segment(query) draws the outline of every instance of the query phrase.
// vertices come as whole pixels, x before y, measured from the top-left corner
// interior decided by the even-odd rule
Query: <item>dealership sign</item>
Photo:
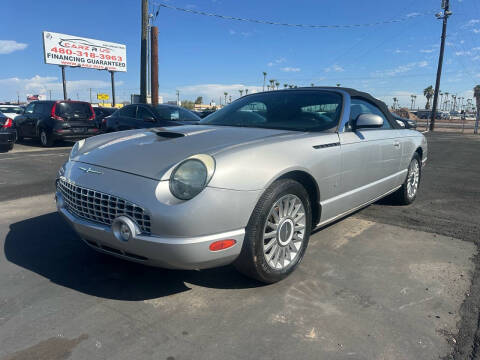
[[[127,72],[126,55],[126,46],[121,44],[62,34],[44,31],[43,34],[45,64],[49,64],[78,67],[112,71]]]

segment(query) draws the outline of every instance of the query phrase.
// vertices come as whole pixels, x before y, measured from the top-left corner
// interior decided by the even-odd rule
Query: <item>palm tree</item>
[[[290,83],[289,88],[294,88],[294,85],[291,85]]]
[[[274,79],[270,79],[269,82],[270,82],[270,86],[271,90],[274,90],[274,86],[275,80]]]
[[[250,90],[246,89],[245,90],[245,94],[248,95],[248,91]]]
[[[396,105],[398,101],[398,98],[394,97],[393,100],[393,104],[392,108],[395,110],[396,109]]]
[[[444,103],[444,110],[448,110],[448,96],[451,94],[447,92],[445,92],[444,95],[445,96]]]
[[[425,108],[426,109],[430,109],[430,100],[434,94],[434,90],[432,86],[428,86],[430,87],[425,88],[423,92],[424,96],[427,98],[427,102]]]
[[[241,89],[239,90],[238,90],[240,94],[240,97],[244,96],[243,95],[243,90]]]
[[[316,85],[313,83],[311,83],[310,86],[313,87]]]
[[[276,81],[275,84],[277,88],[278,91],[280,83],[281,82]]]
[[[288,88],[288,84],[284,84],[284,87],[285,89]]]
[[[263,72],[263,78],[264,76],[263,85],[263,91],[265,91],[265,84],[266,80],[267,72]]]
[[[339,87],[342,85],[339,83],[337,83],[336,86]]]
[[[227,97],[228,93],[226,92],[224,92],[225,100],[225,104],[227,104]]]

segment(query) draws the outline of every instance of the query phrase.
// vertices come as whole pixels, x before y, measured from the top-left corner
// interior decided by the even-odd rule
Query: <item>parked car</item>
[[[17,137],[17,133],[15,128],[15,124],[11,118],[0,112],[0,150],[12,150]]]
[[[158,127],[171,126],[176,126],[182,124],[189,124],[196,123],[202,119],[188,110],[177,106],[163,104],[155,106],[147,104],[131,104],[123,107],[110,116],[106,117],[102,123],[102,128],[108,132],[134,129]]]
[[[400,126],[403,128],[414,129],[418,128],[417,127],[416,121],[409,119],[404,118],[394,113],[392,113],[392,115]]]
[[[26,108],[24,114],[17,116],[15,119],[19,141],[26,137],[39,139],[42,146],[47,147],[52,146],[56,140],[76,140],[99,134],[99,130],[95,124],[95,114],[91,106],[88,102],[76,101],[65,101],[35,101],[30,103]]]
[[[23,114],[24,110],[21,106],[17,105],[0,105],[0,112],[4,114],[6,116],[12,119],[15,119],[16,116]]]
[[[427,159],[427,141],[421,133],[399,126],[384,103],[365,93],[340,87],[324,88],[311,87],[258,93],[244,96],[194,125],[137,130],[106,134],[77,142],[71,152],[69,159],[58,172],[56,198],[58,210],[87,244],[96,250],[129,260],[161,267],[185,269],[201,269],[233,263],[241,272],[266,283],[276,282],[286,277],[297,267],[306,251],[311,231],[341,218],[387,195],[400,204],[411,204],[417,197],[423,166]]]
[[[93,109],[95,113],[95,121],[97,128],[101,129],[102,127],[102,120],[106,117],[111,115],[116,111],[119,109],[117,108],[100,107],[96,106],[97,107],[93,107]]]

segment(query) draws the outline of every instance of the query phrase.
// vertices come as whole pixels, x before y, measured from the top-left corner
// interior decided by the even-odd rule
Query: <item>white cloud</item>
[[[282,57],[283,58],[279,58],[272,61],[267,64],[270,67],[284,63],[287,61],[286,58]]]
[[[420,53],[432,53],[436,50],[432,49],[422,49],[421,48]]]
[[[428,61],[423,60],[425,61],[413,62],[403,65],[401,65],[393,69],[390,69],[381,71],[377,71],[371,74],[374,76],[393,76],[410,71],[416,68],[423,68],[429,65]]]
[[[421,15],[421,14],[417,12],[412,12],[414,13],[410,13],[405,16],[408,18],[415,17]]]
[[[403,50],[397,49],[393,51],[395,54],[408,53],[408,52],[407,50]]]
[[[235,35],[236,33],[236,31],[232,29],[229,29],[229,34],[231,35]]]
[[[472,29],[472,31],[476,34],[480,33],[480,29]]]
[[[28,45],[24,43],[20,43],[13,40],[0,40],[0,54],[9,54],[15,51],[24,50]]]
[[[285,67],[281,68],[282,71],[287,72],[300,72],[301,70],[300,68],[296,67]]]
[[[43,77],[39,75],[36,75],[31,78],[20,78],[16,77],[3,79],[0,79],[0,99],[14,99],[17,91],[23,96],[28,93],[31,94],[41,94],[48,95],[48,91],[52,91],[53,94],[58,96],[62,90],[62,84],[58,77]],[[95,80],[78,80],[68,81],[67,79],[67,92],[70,94],[78,92],[81,92],[84,97],[89,88],[95,89],[109,89],[111,85],[109,81]],[[117,81],[115,86],[119,86],[123,85],[123,81]]]
[[[257,92],[262,91],[262,87],[258,86],[250,86],[243,84],[199,84],[195,85],[189,85],[183,86],[178,88],[180,92],[180,99],[194,99],[199,96],[202,96],[205,103],[209,103],[213,99],[217,104],[221,96],[223,102],[224,100],[224,93],[227,92],[228,93],[227,98],[231,95],[233,100],[239,97],[239,90],[243,90],[248,89],[248,93],[253,93]],[[169,97],[174,98],[173,93]]]
[[[336,64],[333,65],[324,69],[325,72],[332,72],[330,71],[337,72],[341,72],[345,71],[344,68]]]

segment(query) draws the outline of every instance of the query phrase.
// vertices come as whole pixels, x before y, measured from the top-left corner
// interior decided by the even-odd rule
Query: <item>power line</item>
[[[248,22],[260,24],[304,28],[353,28],[374,26],[386,24],[399,23],[404,22],[416,17],[426,15],[431,15],[433,12],[421,13],[413,13],[402,17],[398,19],[379,21],[371,23],[355,24],[341,24],[333,25],[311,24],[303,24],[283,23],[264,20],[244,18],[237,17],[217,14],[197,10],[182,8],[162,3],[155,3],[159,8],[163,7],[169,9],[197,15],[220,18],[221,19]]]

